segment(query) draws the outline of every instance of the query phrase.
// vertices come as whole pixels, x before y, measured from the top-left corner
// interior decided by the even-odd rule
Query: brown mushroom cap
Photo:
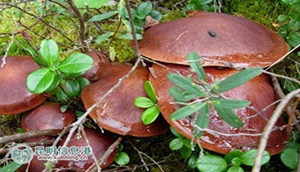
[[[87,52],[86,54],[93,58],[94,62],[93,67],[90,69],[84,74],[83,73],[83,77],[87,78],[90,82],[94,82],[98,80],[99,79],[98,76],[103,70],[103,68],[101,66],[105,65],[109,63],[109,59],[105,58],[103,53],[99,51],[89,51],[91,52]]]
[[[62,129],[66,126],[70,124],[74,121],[76,117],[75,112],[69,109],[64,112],[61,112],[61,107],[59,104],[52,103],[48,104],[42,105],[38,107],[31,112],[23,116],[22,119],[21,124],[23,128],[27,131],[33,131],[51,129]]]
[[[288,46],[280,36],[270,29],[262,25],[249,20],[245,18],[221,13],[199,12],[192,16],[169,22],[162,23],[146,30],[143,36],[143,40],[139,41],[139,45],[140,51],[143,55],[155,60],[170,63],[182,64],[187,65],[186,56],[189,52],[195,51],[200,57],[206,57],[202,62],[204,66],[229,66],[229,64],[224,62],[230,62],[241,67],[251,67],[255,66],[266,67],[271,65],[286,53],[288,52]]]
[[[120,86],[113,92],[89,114],[103,128],[117,134],[124,135],[130,135],[140,137],[148,137],[158,135],[166,132],[169,128],[169,126],[165,120],[160,115],[154,123],[148,125],[144,125],[141,120],[141,115],[145,109],[138,108],[134,104],[135,99],[142,96],[146,97],[147,95],[144,89],[144,82],[148,80],[149,74],[148,70],[144,68],[138,67],[128,78],[124,80]],[[81,97],[85,107],[87,109],[97,102],[103,95],[117,83],[119,79],[125,75],[132,67],[125,64],[113,64],[106,67],[99,77],[99,81],[85,87],[82,92]]]
[[[21,113],[36,107],[45,101],[46,97],[43,95],[37,95],[30,92],[27,88],[26,83],[26,79],[29,74],[35,70],[39,69],[39,67],[34,61],[31,57],[25,56],[8,56],[6,59],[6,64],[2,68],[0,67],[0,108],[0,114],[16,114]]]
[[[114,139],[112,135],[107,132],[103,133],[100,131],[95,130],[91,129],[85,129],[85,132],[90,145],[94,154],[97,159],[100,159],[104,154],[109,147],[110,145],[114,143]],[[87,170],[94,162],[94,160],[91,155],[86,155],[87,156],[87,160],[77,160],[79,161],[71,160],[59,160],[59,163],[63,166],[67,168],[71,167],[73,169],[71,170],[82,171],[83,169]],[[80,149],[84,147],[88,146],[84,137],[82,136],[78,139],[76,135],[73,135],[70,141],[67,145],[68,148],[73,147],[77,147]],[[117,148],[113,150],[113,151],[105,162],[100,168],[104,168],[110,165],[113,161],[118,151],[118,148]],[[61,146],[65,143],[65,139],[58,144]],[[85,155],[84,153],[83,153],[79,155]]]
[[[156,74],[156,78],[150,76],[150,80],[156,92],[158,99],[158,106],[166,120],[170,123],[170,125],[187,138],[192,139],[193,137],[193,133],[192,118],[189,117],[174,121],[170,120],[171,113],[182,107],[170,102],[174,102],[174,100],[170,95],[168,91],[169,88],[174,85],[168,80],[167,75],[170,71],[165,68],[154,64],[153,68]],[[252,106],[260,112],[275,101],[276,101],[274,90],[267,75],[261,74],[263,75],[258,76],[242,85],[224,93],[227,98],[234,99],[247,100],[251,102],[250,106]],[[248,108],[243,108],[234,110],[244,123],[243,127],[236,129],[231,127],[218,116],[216,111],[211,107],[210,118],[210,122],[208,128],[215,131],[230,134],[246,133],[253,134],[262,133],[268,121],[258,115],[254,116],[256,112]],[[234,149],[240,149],[244,151],[255,148],[259,145],[260,136],[247,136],[243,135],[237,136],[226,136],[215,133],[213,134],[206,132],[199,140],[202,147],[220,153],[225,154]],[[272,155],[280,152],[285,146],[288,136],[287,131],[278,129],[284,125],[283,118],[280,118],[276,124],[277,129],[271,133],[266,150]],[[225,69],[221,70],[211,67],[204,68],[206,74],[212,75],[215,79],[217,78],[223,80],[237,71],[233,69]],[[192,74],[187,66],[166,64],[166,66],[179,71],[184,76],[190,75]],[[261,113],[266,119],[270,118],[276,106],[271,106]],[[207,76],[208,82],[212,82],[210,78]]]

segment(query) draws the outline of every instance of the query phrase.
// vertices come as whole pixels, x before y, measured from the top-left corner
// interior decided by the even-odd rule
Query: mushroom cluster
[[[242,108],[235,111],[238,116],[244,123],[243,127],[237,129],[230,126],[219,118],[216,111],[211,107],[209,129],[217,132],[206,132],[198,140],[194,139],[192,118],[188,117],[177,121],[170,120],[170,115],[182,106],[174,104],[174,100],[169,94],[168,90],[173,84],[167,79],[167,74],[176,71],[185,76],[191,76],[195,74],[189,68],[186,58],[187,54],[193,51],[199,55],[206,74],[212,79],[207,82],[211,83],[216,79],[222,80],[239,71],[235,69],[226,67],[246,68],[259,66],[263,68],[271,65],[287,53],[288,47],[282,38],[270,29],[262,25],[238,16],[218,13],[202,12],[198,12],[192,16],[169,22],[162,23],[146,30],[143,36],[143,40],[139,41],[139,46],[141,54],[149,58],[163,63],[165,67],[159,65],[153,64],[154,76],[150,75],[150,80],[156,92],[158,101],[158,106],[161,112],[168,123],[184,136],[200,143],[202,147],[220,153],[225,154],[234,149],[240,149],[244,151],[255,148],[259,145],[260,136],[249,136],[249,134],[257,134],[262,133],[275,108],[274,102],[276,101],[276,96],[268,75],[262,74],[242,85],[224,93],[227,98],[246,100],[250,101],[252,106],[255,110],[247,108]],[[272,132],[268,141],[267,150],[272,155],[280,152],[285,146],[288,136],[287,131],[282,129],[284,122],[282,117],[277,122],[274,131]]]

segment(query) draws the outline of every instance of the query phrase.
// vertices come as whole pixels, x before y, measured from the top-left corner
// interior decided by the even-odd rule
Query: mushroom
[[[75,112],[70,109],[68,109],[64,112],[61,111],[61,106],[58,104],[54,103],[50,103],[48,104],[42,105],[38,107],[29,113],[23,116],[22,119],[21,124],[23,128],[27,131],[33,131],[51,129],[62,129],[70,124],[74,121],[76,117]]]
[[[143,55],[154,60],[170,63],[182,64],[187,65],[186,56],[189,52],[195,51],[199,56],[203,58],[202,63],[203,66],[227,66],[234,65],[243,68],[256,66],[265,67],[270,66],[288,51],[288,46],[280,36],[270,29],[262,25],[249,20],[245,18],[227,14],[206,12],[199,12],[189,17],[180,19],[169,22],[161,23],[160,24],[150,28],[143,33],[143,40],[139,41],[139,49]]]
[[[18,114],[29,110],[34,108],[43,103],[47,98],[43,95],[37,95],[32,93],[27,89],[26,84],[26,79],[29,74],[35,70],[37,70],[39,67],[34,61],[31,57],[25,56],[7,56],[6,60],[6,64],[0,68],[0,88],[1,86],[0,95],[0,114],[4,115],[5,114]]]
[[[134,100],[138,97],[147,95],[143,86],[145,81],[148,80],[149,73],[147,69],[140,67],[138,67],[130,76],[123,81],[119,87],[115,90],[103,101],[95,108],[92,111],[89,115],[103,128],[117,134],[124,135],[128,135],[140,137],[148,137],[162,134],[168,130],[169,126],[163,118],[164,117],[159,117],[155,122],[149,125],[144,125],[141,120],[141,116],[144,110],[134,106]],[[89,85],[83,89],[81,97],[85,107],[87,109],[97,102],[100,98],[106,94],[108,90],[112,88],[119,80],[122,77],[133,67],[126,64],[117,63],[112,63],[111,65],[103,66],[103,72],[99,76],[99,81]]]
[[[105,58],[103,53],[100,51],[89,51],[91,52],[87,52],[86,54],[93,58],[94,62],[93,67],[90,69],[84,74],[83,73],[83,77],[87,78],[91,83],[96,81],[100,78],[96,77],[103,71],[103,68],[99,66],[101,66],[105,65],[109,63],[109,59]]]
[[[202,147],[219,153],[225,154],[234,149],[240,149],[244,151],[256,148],[259,144],[260,136],[251,136],[243,135],[243,133],[250,134],[257,134],[262,133],[270,117],[275,109],[275,105],[268,107],[270,105],[277,100],[270,79],[267,75],[263,74],[256,77],[242,85],[222,94],[228,98],[234,99],[247,100],[251,102],[250,106],[251,106],[262,114],[258,116],[255,111],[249,108],[243,108],[235,110],[236,113],[244,123],[243,127],[239,128],[233,128],[219,117],[216,112],[212,107],[210,113],[210,121],[208,129],[227,134],[241,134],[238,136],[228,136],[215,133],[206,132],[199,140]],[[158,99],[158,106],[161,112],[170,125],[183,135],[191,140],[195,140],[193,133],[193,117],[189,117],[178,120],[169,120],[172,113],[181,107],[181,106],[174,104],[174,100],[167,91],[173,84],[168,80],[167,75],[170,71],[163,67],[154,64],[153,68],[156,74],[156,78],[150,75],[150,80],[156,92]],[[269,138],[266,150],[272,155],[280,152],[285,146],[288,136],[286,130],[282,130],[281,128],[284,124],[283,118],[280,118],[277,122],[275,127],[276,129],[271,134]],[[226,68],[222,70],[212,67],[204,68],[209,83],[212,83],[211,78],[222,80],[235,73],[237,70]],[[189,69],[189,66],[165,64],[167,67],[180,72],[183,76],[194,75]],[[269,107],[265,110],[263,109]]]
[[[281,37],[267,27],[244,18],[226,14],[203,12],[199,12],[189,17],[169,22],[162,23],[146,30],[143,36],[143,40],[139,41],[139,46],[141,54],[155,60],[172,64],[165,64],[170,70],[155,64],[153,66],[155,77],[150,76],[150,82],[152,83],[157,95],[159,108],[166,120],[180,133],[196,142],[200,141],[201,146],[210,150],[225,154],[234,149],[241,149],[245,151],[258,146],[260,137],[237,136],[226,136],[215,133],[210,133],[206,132],[199,140],[193,139],[193,132],[192,119],[188,117],[177,121],[170,121],[170,116],[179,106],[174,103],[174,99],[169,95],[168,90],[172,84],[167,78],[167,75],[170,71],[177,70],[185,76],[193,74],[187,65],[188,63],[186,59],[187,54],[193,51],[197,53],[201,58],[202,65],[205,66],[205,71],[210,74],[215,78],[223,79],[238,71],[234,69],[225,68],[222,70],[217,69],[218,66],[225,67],[233,67],[245,68],[257,66],[266,67],[277,61],[280,57],[288,52],[288,46]],[[244,108],[236,110],[237,115],[241,118],[244,123],[243,127],[238,129],[234,129],[218,117],[215,110],[211,108],[209,129],[228,134],[249,133],[261,133],[267,122],[276,107],[274,106],[267,107],[273,103],[276,99],[274,91],[270,83],[270,78],[265,75],[261,75],[240,86],[223,94],[228,98],[248,100],[252,103],[251,105],[259,111],[268,107],[262,114],[266,119],[259,116],[252,116],[256,113],[250,109]],[[280,129],[284,123],[281,117],[276,124],[276,130],[271,133],[267,148],[271,155],[278,153],[284,148],[288,137],[286,131]]]
[[[73,170],[78,171],[87,170],[94,162],[94,160],[92,156],[89,151],[93,151],[92,152],[98,160],[102,157],[109,147],[110,145],[114,143],[114,138],[111,133],[110,135],[108,132],[102,133],[100,131],[92,129],[85,129],[84,131],[89,142],[89,148],[85,138],[81,135],[78,139],[78,135],[73,135],[70,141],[67,145],[67,149],[68,147],[71,152],[70,148],[79,148],[78,153],[77,155],[73,155],[78,157],[81,159],[73,160],[59,160],[59,163],[66,168],[70,168]],[[101,166],[101,168],[104,168],[108,166],[113,162],[116,156],[119,148],[115,148],[104,163]],[[58,145],[62,146],[66,140],[64,138]],[[87,152],[84,151],[87,150]]]

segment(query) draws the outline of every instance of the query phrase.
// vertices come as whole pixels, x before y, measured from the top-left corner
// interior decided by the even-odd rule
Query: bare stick
[[[286,95],[279,104],[276,108],[272,116],[268,122],[263,132],[261,137],[260,142],[255,160],[254,165],[252,169],[252,172],[259,172],[261,167],[261,164],[262,156],[267,144],[268,138],[271,132],[273,127],[278,119],[281,115],[286,107],[292,99],[300,94],[300,89],[296,89],[298,90],[295,90]]]
[[[123,137],[119,136],[121,137],[117,137],[119,138],[111,145],[110,146],[103,155],[98,161],[98,165],[100,166],[103,165],[103,164],[108,158],[118,145],[120,145],[121,141],[122,143]],[[97,170],[96,166],[96,162],[90,166],[87,170],[87,172],[93,172]],[[98,168],[98,171],[101,171],[101,168]]]
[[[0,137],[0,144],[6,143],[9,142],[22,140],[27,139],[43,136],[54,136],[61,132],[61,130],[55,129],[57,130],[51,129],[47,130],[33,131],[23,133],[19,133],[12,135]]]
[[[75,5],[73,1],[74,0],[67,0],[68,3],[74,12],[75,14],[78,18],[80,27],[79,30],[79,40],[81,44],[83,47],[83,52],[87,52],[88,51],[86,42],[85,41],[84,35],[85,29],[84,21],[81,14],[80,13],[78,9]]]

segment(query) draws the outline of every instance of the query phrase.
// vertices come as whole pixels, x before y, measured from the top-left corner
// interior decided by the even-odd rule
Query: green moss
[[[231,1],[227,0],[224,5],[223,4],[226,13],[238,15],[265,25],[269,27],[270,28],[275,29],[272,24],[278,23],[277,22],[277,18],[279,15],[284,13],[287,9],[283,7],[280,3],[280,0],[271,1],[259,0],[252,1],[246,0],[235,0]]]

